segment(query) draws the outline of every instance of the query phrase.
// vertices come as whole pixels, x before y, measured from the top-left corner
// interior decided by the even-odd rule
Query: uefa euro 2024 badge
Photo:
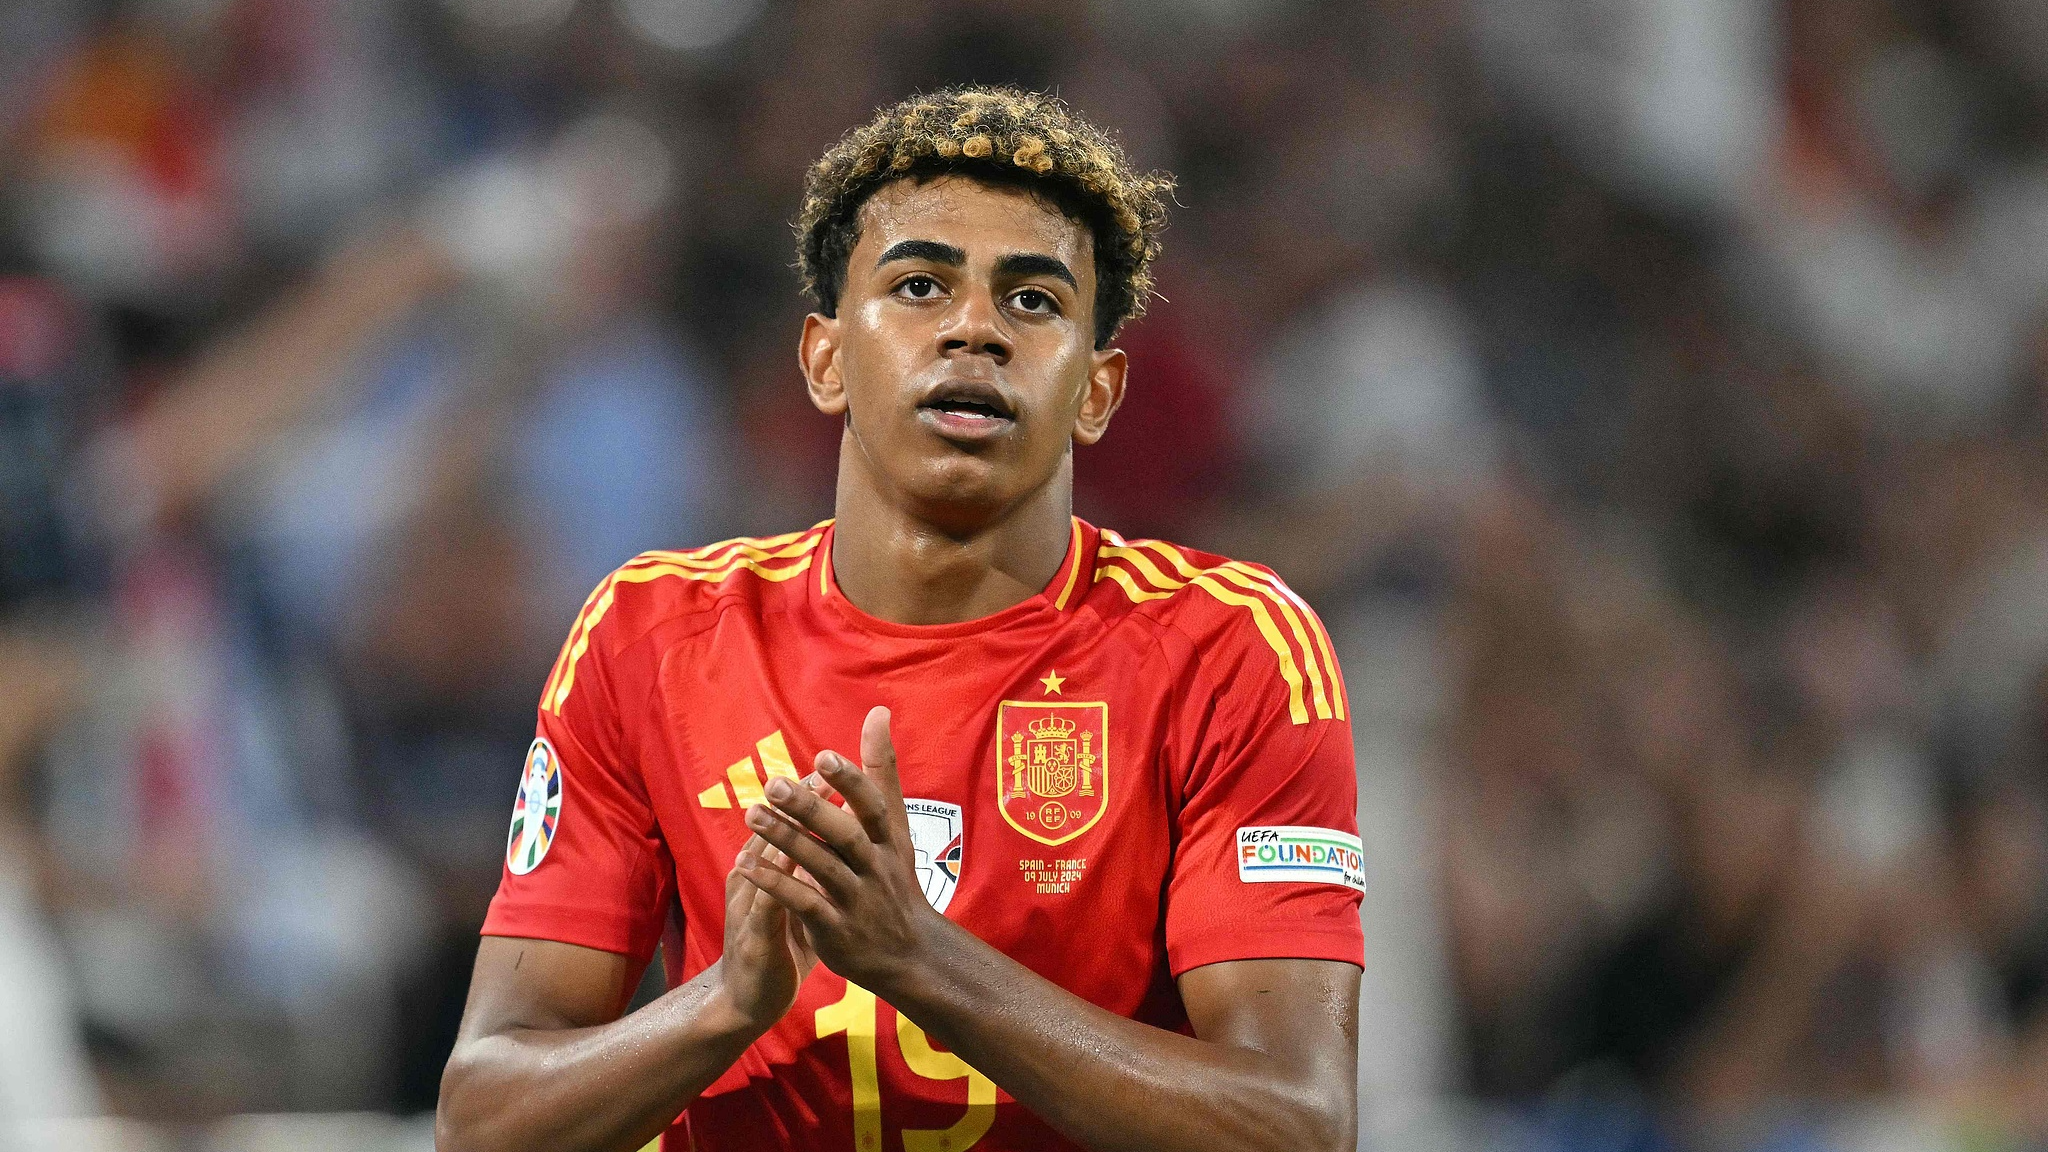
[[[545,857],[558,830],[563,802],[563,778],[558,757],[550,742],[544,737],[535,739],[527,754],[521,785],[513,810],[506,853],[506,866],[513,875],[524,875],[533,871]]]
[[[963,824],[960,806],[940,801],[912,798],[904,800],[911,835],[916,875],[925,896],[935,910],[943,914],[949,905],[961,873],[963,850]]]

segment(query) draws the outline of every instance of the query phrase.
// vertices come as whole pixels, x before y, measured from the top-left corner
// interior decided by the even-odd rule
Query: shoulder
[[[1273,699],[1295,724],[1346,718],[1348,707],[1341,676],[1327,630],[1309,604],[1266,567],[1158,540],[1125,538],[1104,529],[1094,557],[1093,598],[1105,616],[1126,614],[1150,619],[1184,638],[1220,693]]]
[[[606,576],[588,596],[572,627],[543,692],[543,706],[557,709],[572,691],[580,667],[594,657],[602,661],[660,630],[684,634],[711,626],[729,608],[803,591],[796,578],[811,570],[830,520],[805,530],[767,537],[740,537],[682,551],[658,550],[639,554]]]

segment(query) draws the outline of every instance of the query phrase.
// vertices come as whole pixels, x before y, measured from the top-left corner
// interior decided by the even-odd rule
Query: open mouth
[[[923,406],[930,409],[963,417],[992,420],[1010,418],[993,404],[971,400],[951,398],[936,401]]]
[[[959,436],[992,433],[1011,426],[1015,419],[1014,409],[999,388],[988,382],[954,380],[943,382],[932,389],[918,407],[944,433]]]

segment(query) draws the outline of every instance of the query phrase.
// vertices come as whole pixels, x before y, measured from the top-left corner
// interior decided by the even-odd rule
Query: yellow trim
[[[734,558],[726,566],[713,570],[703,570],[664,562],[618,569],[600,586],[593,603],[586,608],[586,621],[569,646],[566,665],[549,695],[544,697],[542,707],[559,715],[573,687],[577,665],[588,649],[589,638],[615,600],[617,586],[621,583],[642,583],[668,576],[694,581],[721,582],[742,570],[750,571],[769,582],[784,582],[809,569],[818,538],[813,536],[795,564],[767,567],[753,559]]]
[[[666,563],[684,567],[706,570],[723,567],[740,558],[762,561],[786,559],[805,554],[815,545],[815,540],[801,540],[791,544],[781,545],[771,549],[760,548],[735,542],[728,546],[723,546],[723,555],[701,557],[692,554],[657,551],[645,553],[628,562],[627,567],[652,562]]]
[[[1348,693],[1344,684],[1341,669],[1335,657],[1332,642],[1326,628],[1311,607],[1285,583],[1238,561],[1229,561],[1226,566],[1263,580],[1297,606],[1315,634],[1320,654],[1333,689],[1333,702],[1338,720],[1347,719],[1348,707]]]
[[[1318,719],[1332,718],[1330,696],[1325,693],[1324,681],[1315,643],[1291,602],[1259,570],[1235,561],[1228,561],[1207,572],[1225,578],[1244,589],[1258,592],[1280,609],[1286,619],[1303,655],[1313,693]],[[1176,547],[1157,540],[1136,541],[1134,547],[1149,550],[1163,557],[1190,581],[1203,573],[1184,557]]]
[[[1291,652],[1266,608],[1266,602],[1260,598],[1231,591],[1206,573],[1189,583],[1202,587],[1223,602],[1251,610],[1255,623],[1269,645],[1279,657],[1281,673],[1289,688],[1289,711],[1294,724],[1308,723],[1309,718],[1307,708],[1304,702],[1302,677]],[[1328,718],[1326,705],[1321,718]]]
[[[700,806],[709,809],[731,809],[732,802],[723,783],[716,783],[697,794],[697,800]]]
[[[715,553],[737,546],[745,546],[761,550],[774,549],[816,530],[817,526],[767,537],[735,537],[694,548],[670,551],[656,551],[654,555],[706,558]]]
[[[1249,610],[1260,633],[1278,658],[1281,674],[1289,689],[1289,716],[1295,724],[1307,723],[1310,719],[1303,678],[1292,649],[1268,610],[1271,600],[1234,591],[1219,580],[1219,575],[1226,575],[1235,583],[1241,581],[1241,574],[1223,573],[1219,569],[1201,570],[1185,581],[1168,577],[1139,550],[1125,545],[1120,537],[1105,532],[1105,538],[1115,542],[1097,550],[1102,559],[1128,561],[1165,591],[1141,593],[1132,577],[1111,563],[1098,568],[1098,579],[1107,574],[1123,587],[1135,602],[1166,598],[1181,587],[1198,586],[1221,602]],[[1332,715],[1316,676],[1317,717],[1328,720]],[[1313,661],[1313,649],[1304,637],[1305,652]],[[1311,675],[1316,675],[1312,664]]]
[[[1070,517],[1072,524],[1072,532],[1069,553],[1072,563],[1072,567],[1065,585],[1055,601],[1055,610],[1063,610],[1077,582],[1082,560],[1081,553],[1082,534],[1081,523],[1077,517]]]
[[[1107,577],[1121,585],[1130,599],[1135,603],[1142,603],[1146,601],[1171,598],[1172,592],[1157,592],[1140,589],[1131,574],[1120,568],[1110,565],[1098,564],[1094,579],[1098,581]]]

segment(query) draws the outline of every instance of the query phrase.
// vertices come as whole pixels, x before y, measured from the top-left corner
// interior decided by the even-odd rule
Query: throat
[[[1041,593],[1067,559],[1072,520],[1064,500],[1053,516],[1009,517],[967,537],[936,530],[894,509],[878,509],[871,505],[849,507],[842,499],[833,531],[831,564],[838,587],[855,608],[887,622],[908,625],[937,625],[967,622],[993,615]]]

